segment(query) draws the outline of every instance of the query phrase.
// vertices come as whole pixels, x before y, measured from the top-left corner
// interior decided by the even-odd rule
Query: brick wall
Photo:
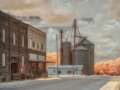
[[[4,13],[0,11],[0,76],[4,76],[5,74],[6,78],[6,81],[10,81],[11,79],[11,66],[12,58],[15,57],[18,61],[19,64],[18,65],[19,68],[18,73],[21,73],[21,61],[22,61],[21,57],[24,56],[25,58],[25,65],[27,69],[27,33],[28,25]],[[6,66],[4,67],[2,67],[2,53],[5,53]],[[2,42],[2,29],[6,30],[5,31],[5,43]],[[13,44],[13,33],[15,33],[16,38],[15,42],[16,40],[16,44],[14,46]],[[24,36],[24,46],[23,48],[21,44],[22,42],[22,36]]]

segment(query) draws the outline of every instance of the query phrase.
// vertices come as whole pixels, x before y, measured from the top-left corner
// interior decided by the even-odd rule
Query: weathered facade
[[[27,24],[23,23],[20,21],[0,11],[0,75],[3,80],[3,77],[5,81],[15,80],[25,78],[26,74],[27,58]]]
[[[45,62],[46,64],[46,33],[42,32],[39,30],[31,26],[29,26],[28,29],[28,55],[29,59],[28,57],[29,62],[28,60],[29,64],[29,73],[31,78],[32,76],[32,78],[41,76],[44,72],[45,74],[46,68],[45,69],[46,65]]]
[[[39,76],[41,75],[41,72],[37,69],[39,69],[43,72],[45,72],[45,68],[46,52],[46,34],[29,25],[24,23],[19,20],[18,20],[11,16],[1,11],[0,12],[0,81],[6,81],[17,80],[26,79],[27,77],[31,77],[31,74],[35,76]],[[37,58],[35,57],[37,54]],[[40,67],[42,68],[37,68]],[[32,42],[31,40],[32,38]],[[39,72],[40,74],[38,74]]]
[[[10,53],[9,55],[10,49],[9,37],[10,31],[10,25],[9,27],[10,23],[10,19],[11,17],[1,12],[0,13],[0,77],[1,75],[0,79],[0,81],[2,77],[4,77],[9,81],[11,77],[10,74],[11,76],[10,65],[10,60],[9,62]],[[3,34],[4,32],[4,36]]]
[[[61,75],[59,76],[63,75],[61,76],[68,75],[82,75],[83,73],[83,65],[73,65],[75,66],[71,65],[59,65],[59,67],[55,66],[50,66],[46,67],[48,68],[48,75],[49,77],[53,77],[59,75],[57,76]]]

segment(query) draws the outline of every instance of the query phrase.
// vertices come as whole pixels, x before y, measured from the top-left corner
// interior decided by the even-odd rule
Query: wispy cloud
[[[120,39],[119,41],[120,35],[119,36],[120,30],[120,1],[118,0],[0,0],[0,9],[11,12],[13,14],[21,16],[40,16],[46,24],[53,25],[68,25],[72,22],[74,18],[88,17],[92,17],[94,21],[94,23],[85,23],[88,24],[83,26],[85,27],[80,27],[80,30],[82,34],[88,37],[88,39],[95,43],[96,52],[96,61],[103,60],[114,59],[120,56],[119,54],[120,52]],[[56,45],[50,42],[55,42],[55,33],[58,33],[54,30],[49,28],[48,33],[48,37],[52,37],[53,38],[48,38],[48,44],[52,46],[50,49],[48,45],[48,51],[55,51],[54,46]],[[82,24],[78,22],[80,21],[77,22],[80,24]]]

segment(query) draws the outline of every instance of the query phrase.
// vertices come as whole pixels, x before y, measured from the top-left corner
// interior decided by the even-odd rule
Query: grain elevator
[[[89,41],[86,37],[80,35],[77,24],[77,20],[74,20],[73,25],[73,31],[71,33],[73,34],[71,34],[73,37],[72,36],[73,40],[74,41],[67,40],[67,38],[64,42],[63,40],[63,36],[64,38],[63,33],[64,33],[62,29],[60,32],[61,39],[60,42],[61,46],[60,50],[61,60],[61,65],[83,65],[83,74],[88,75],[93,75],[94,73],[94,44]],[[79,34],[78,36],[78,31],[79,33]]]

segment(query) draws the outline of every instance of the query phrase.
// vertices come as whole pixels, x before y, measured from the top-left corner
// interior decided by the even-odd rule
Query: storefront
[[[46,73],[46,64],[45,55],[41,55],[30,53],[29,54],[29,64],[28,68],[29,70],[29,74],[30,78],[37,78],[42,76],[40,75],[44,75],[42,74]]]
[[[29,61],[29,73],[31,78],[35,78],[40,77],[44,72],[45,74],[46,69],[45,71],[45,62],[37,61]]]

